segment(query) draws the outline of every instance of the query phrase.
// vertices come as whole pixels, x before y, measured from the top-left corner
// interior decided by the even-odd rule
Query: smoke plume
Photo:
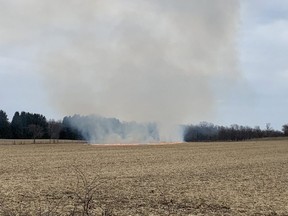
[[[106,118],[99,116],[93,115],[85,116],[75,115],[71,117],[65,117],[63,121],[63,126],[75,129],[80,132],[83,138],[91,143],[105,144],[108,143],[144,143],[159,142],[159,134],[158,129],[156,124],[150,123],[142,123],[142,124],[134,122],[122,122],[115,118]]]
[[[26,58],[35,63],[36,70],[42,77],[50,95],[51,105],[64,115],[77,113],[86,115],[95,114],[107,117],[115,117],[125,121],[152,122],[159,123],[160,139],[178,139],[176,135],[172,134],[175,125],[187,122],[194,122],[210,118],[214,114],[216,107],[215,103],[218,99],[215,93],[215,86],[224,85],[228,88],[235,78],[239,76],[236,63],[235,38],[237,28],[239,4],[237,0],[120,0],[61,0],[57,1],[41,0],[16,0],[8,1],[0,0],[0,43],[12,44],[16,47],[20,47]]]

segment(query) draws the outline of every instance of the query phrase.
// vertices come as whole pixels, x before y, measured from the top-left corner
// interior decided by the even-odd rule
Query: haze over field
[[[285,0],[267,1],[208,0],[198,1],[194,0],[184,1],[139,0],[73,1],[61,0],[56,3],[46,0],[41,1],[29,0],[24,2],[20,0],[4,1],[0,0],[0,73],[1,85],[0,90],[1,108],[7,111],[10,117],[16,109],[42,113],[51,118],[58,118],[64,115],[83,114],[96,114],[107,117],[115,117],[125,121],[158,122],[161,126],[162,137],[173,136],[168,139],[177,139],[177,134],[170,135],[175,124],[194,123],[205,120],[228,125],[234,123],[263,126],[270,121],[274,127],[279,128],[284,122],[284,109],[287,105],[287,77],[288,66],[283,57],[287,52],[287,16],[288,4]]]

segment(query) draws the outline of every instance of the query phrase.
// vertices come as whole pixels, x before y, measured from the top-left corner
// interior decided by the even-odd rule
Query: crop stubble
[[[235,142],[221,143],[193,143],[166,145],[105,146],[78,144],[0,145],[0,213],[4,215],[9,213],[17,215],[46,215],[76,215],[80,213],[83,206],[75,194],[84,197],[90,182],[92,197],[87,213],[94,215],[254,215],[288,215],[288,140],[274,141]]]

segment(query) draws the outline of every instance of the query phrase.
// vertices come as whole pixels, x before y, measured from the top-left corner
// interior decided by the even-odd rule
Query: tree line
[[[156,140],[160,138],[157,135],[157,126],[153,124],[147,125],[145,127],[132,122],[132,123],[121,124],[117,119],[103,119],[96,117],[87,119],[78,115],[70,116],[66,116],[61,120],[57,121],[53,120],[47,120],[45,116],[36,113],[22,112],[15,112],[11,122],[10,123],[6,112],[0,109],[0,139],[33,139],[34,143],[36,139],[49,139],[55,143],[58,139],[79,140],[87,140],[91,139],[91,134],[96,134],[98,138],[112,131],[114,136],[116,134],[122,137],[136,130],[137,134],[139,134],[151,137]],[[198,141],[239,141],[257,138],[273,137],[288,136],[288,124],[283,125],[282,131],[274,130],[270,124],[266,124],[266,128],[264,130],[259,127],[252,128],[247,126],[232,125],[228,127],[215,125],[211,123],[203,122],[197,125],[192,125],[184,126],[183,140],[187,142]],[[92,129],[98,131],[91,133],[91,127],[87,127],[92,124],[98,126]]]
[[[240,141],[259,138],[272,137],[277,137],[288,136],[288,124],[282,125],[282,131],[274,130],[268,122],[264,130],[258,126],[253,128],[246,126],[242,126],[235,124],[228,127],[220,126],[211,123],[203,122],[197,125],[190,125],[185,127],[184,132],[184,141],[188,142],[207,141]]]
[[[34,139],[34,143],[36,139],[51,139],[51,141],[55,142],[59,139],[64,139],[79,140],[83,139],[80,132],[71,126],[67,120],[67,116],[61,121],[47,120],[45,116],[36,113],[22,112],[15,112],[11,122],[9,122],[7,114],[2,110],[0,110],[0,139]]]
[[[139,140],[148,141],[155,140],[159,141],[158,129],[156,124],[151,123],[141,124],[134,122],[122,122],[115,118],[106,118],[94,115],[86,116],[75,115],[73,116],[65,116],[62,121],[47,120],[45,116],[36,113],[22,112],[15,112],[11,122],[10,123],[6,113],[2,110],[0,110],[0,139],[33,139],[35,144],[36,139],[49,139],[55,143],[58,139],[77,140],[84,140],[96,143],[104,143],[118,141],[131,142]]]

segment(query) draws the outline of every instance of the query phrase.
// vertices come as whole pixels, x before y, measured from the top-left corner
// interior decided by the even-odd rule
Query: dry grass
[[[276,141],[264,141],[229,143],[207,143],[164,145],[106,146],[96,146],[83,144],[11,145],[0,145],[0,215],[165,215],[288,215],[288,140],[278,140]]]

